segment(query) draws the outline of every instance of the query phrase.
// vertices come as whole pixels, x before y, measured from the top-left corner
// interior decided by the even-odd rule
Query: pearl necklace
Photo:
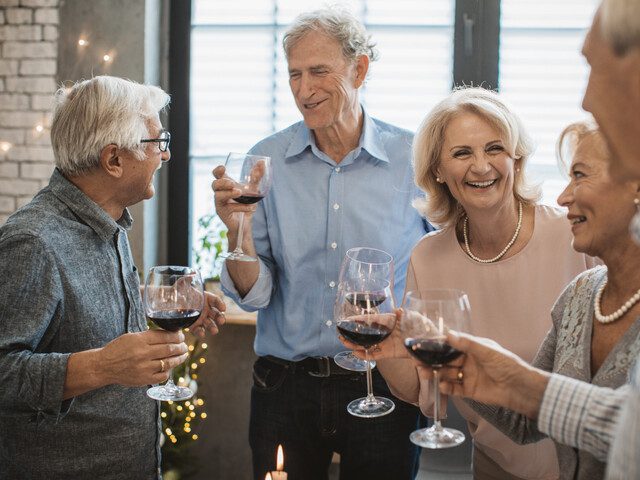
[[[621,317],[640,300],[640,289],[616,311],[609,315],[602,315],[600,303],[604,289],[607,284],[606,280],[596,293],[594,300],[594,313],[596,318],[600,323],[605,324],[613,322]]]
[[[518,219],[516,229],[512,238],[501,252],[496,256],[490,259],[481,259],[472,253],[469,246],[468,235],[468,216],[465,217],[463,225],[463,233],[465,249],[468,256],[478,263],[494,263],[505,255],[509,249],[515,242],[521,229],[523,216],[523,211],[522,202],[519,200]]]

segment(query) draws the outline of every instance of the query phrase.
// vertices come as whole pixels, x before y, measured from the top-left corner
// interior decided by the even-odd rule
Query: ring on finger
[[[464,377],[464,373],[462,367],[459,367],[456,377],[457,382],[461,384],[463,383]]]
[[[165,370],[165,363],[163,359],[160,359],[160,373],[163,373]]]

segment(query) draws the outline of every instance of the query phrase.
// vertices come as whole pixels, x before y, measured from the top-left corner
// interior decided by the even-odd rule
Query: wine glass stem
[[[366,366],[367,368],[366,372],[367,384],[367,401],[375,401],[375,398],[373,394],[372,381],[372,377],[371,364],[369,360],[369,350],[365,349]]]
[[[239,212],[239,222],[238,227],[237,244],[234,250],[234,253],[244,254],[242,247],[243,238],[244,224],[244,212]]]
[[[178,389],[177,388],[173,380],[173,369],[168,370],[168,378],[165,384],[165,388],[169,391],[174,392]]]
[[[439,379],[439,369],[434,367],[433,372],[433,377],[434,403],[434,428],[437,432],[442,431],[441,423],[439,418],[440,404]]]

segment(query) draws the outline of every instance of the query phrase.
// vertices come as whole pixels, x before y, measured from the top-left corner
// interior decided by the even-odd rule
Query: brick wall
[[[29,201],[38,190],[48,183],[48,179],[54,167],[49,135],[51,98],[56,89],[56,77],[58,42],[58,0],[0,0],[0,225],[15,210]]]

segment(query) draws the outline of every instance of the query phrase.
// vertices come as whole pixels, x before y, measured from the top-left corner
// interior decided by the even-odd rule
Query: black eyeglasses
[[[153,142],[158,143],[159,149],[162,152],[166,152],[169,148],[171,137],[170,132],[164,130],[159,133],[159,138],[151,139],[144,139],[140,140],[140,143],[149,143]]]

